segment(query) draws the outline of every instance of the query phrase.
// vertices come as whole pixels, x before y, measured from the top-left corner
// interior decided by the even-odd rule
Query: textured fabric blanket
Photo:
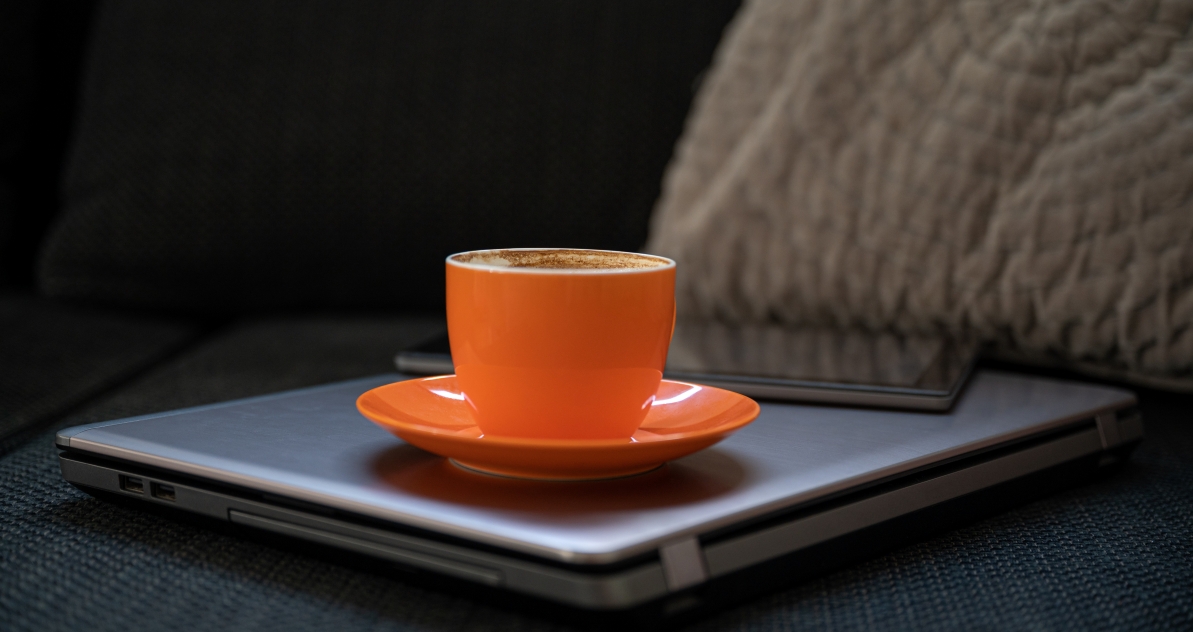
[[[911,332],[965,331],[993,342],[1004,355],[1050,360],[1168,388],[1193,388],[1193,1],[755,0],[746,4],[731,25],[695,103],[655,211],[648,250],[678,260],[680,312],[728,320],[850,326]]]

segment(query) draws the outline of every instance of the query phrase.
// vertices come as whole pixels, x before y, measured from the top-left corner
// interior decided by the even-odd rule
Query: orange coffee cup
[[[446,264],[447,313],[450,343],[457,380],[478,425],[485,435],[553,439],[627,439],[636,431],[649,410],[661,380],[675,317],[675,262],[661,257],[609,251],[558,249],[504,249],[461,253],[448,257]]]

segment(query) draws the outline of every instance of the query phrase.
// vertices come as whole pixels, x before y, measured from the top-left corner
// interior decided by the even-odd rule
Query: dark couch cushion
[[[49,300],[17,295],[0,295],[0,447],[24,432],[29,432],[41,422],[46,422],[127,379],[179,349],[198,334],[200,328],[190,323],[150,318],[145,316],[62,305]]]
[[[1193,511],[1193,397],[1147,391],[1140,394],[1147,438],[1123,470],[1104,480],[1046,498],[995,517],[904,548],[710,618],[698,629],[769,630],[810,629],[1189,629],[1193,624]],[[13,630],[111,630],[177,628],[223,632],[240,629],[319,630],[514,630],[554,628],[524,615],[498,612],[450,592],[428,591],[416,576],[368,574],[177,521],[91,499],[62,481],[49,433],[0,458],[0,627]],[[388,371],[393,350],[441,327],[437,320],[325,319],[262,320],[229,330],[64,423],[82,423]]]
[[[27,290],[33,288],[35,259],[44,234],[58,208],[58,190],[64,153],[73,117],[75,96],[85,37],[96,0],[9,0],[0,4],[0,285],[16,285]]]
[[[35,29],[38,6],[36,2],[0,2],[0,97],[0,286],[11,282],[11,262],[7,255],[12,246],[10,241],[15,213],[14,186],[16,158],[25,139],[28,122],[28,111],[33,95],[36,74]]]
[[[51,295],[184,310],[229,311],[303,305],[442,308],[443,258],[454,251],[484,247],[551,246],[639,249],[663,171],[681,129],[696,84],[737,4],[736,0],[583,3],[547,0],[363,2],[321,0],[173,2],[117,0],[103,5],[96,24],[74,155],[65,185],[66,211],[47,244],[40,272],[41,286]]]

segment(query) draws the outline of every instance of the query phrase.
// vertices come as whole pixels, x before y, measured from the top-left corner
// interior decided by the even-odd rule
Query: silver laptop
[[[589,610],[654,609],[664,614],[693,608],[714,593],[738,591],[767,568],[786,576],[816,568],[822,558],[848,559],[850,554],[898,543],[900,533],[923,534],[968,506],[995,506],[983,496],[1000,489],[1012,504],[1044,486],[1038,481],[1057,472],[1095,472],[1126,457],[1143,433],[1133,394],[1121,389],[983,370],[977,372],[951,412],[940,414],[763,402],[760,418],[720,444],[638,477],[594,482],[539,482],[493,477],[457,469],[446,460],[410,446],[363,418],[355,409],[355,398],[370,388],[405,378],[392,374],[225,403],[69,428],[56,435],[64,479],[93,495],[191,512],[246,528],[347,551],[381,563],[453,578],[456,585],[478,585]]]

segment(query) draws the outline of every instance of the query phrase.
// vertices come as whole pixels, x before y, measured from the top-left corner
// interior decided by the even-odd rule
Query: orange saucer
[[[498,475],[532,479],[581,480],[627,476],[651,470],[666,462],[709,447],[754,420],[760,412],[758,404],[746,396],[713,387],[663,380],[651,410],[631,440],[558,440],[482,436],[453,374],[398,382],[373,389],[358,397],[357,408],[366,417],[412,445],[448,458],[461,467]]]

